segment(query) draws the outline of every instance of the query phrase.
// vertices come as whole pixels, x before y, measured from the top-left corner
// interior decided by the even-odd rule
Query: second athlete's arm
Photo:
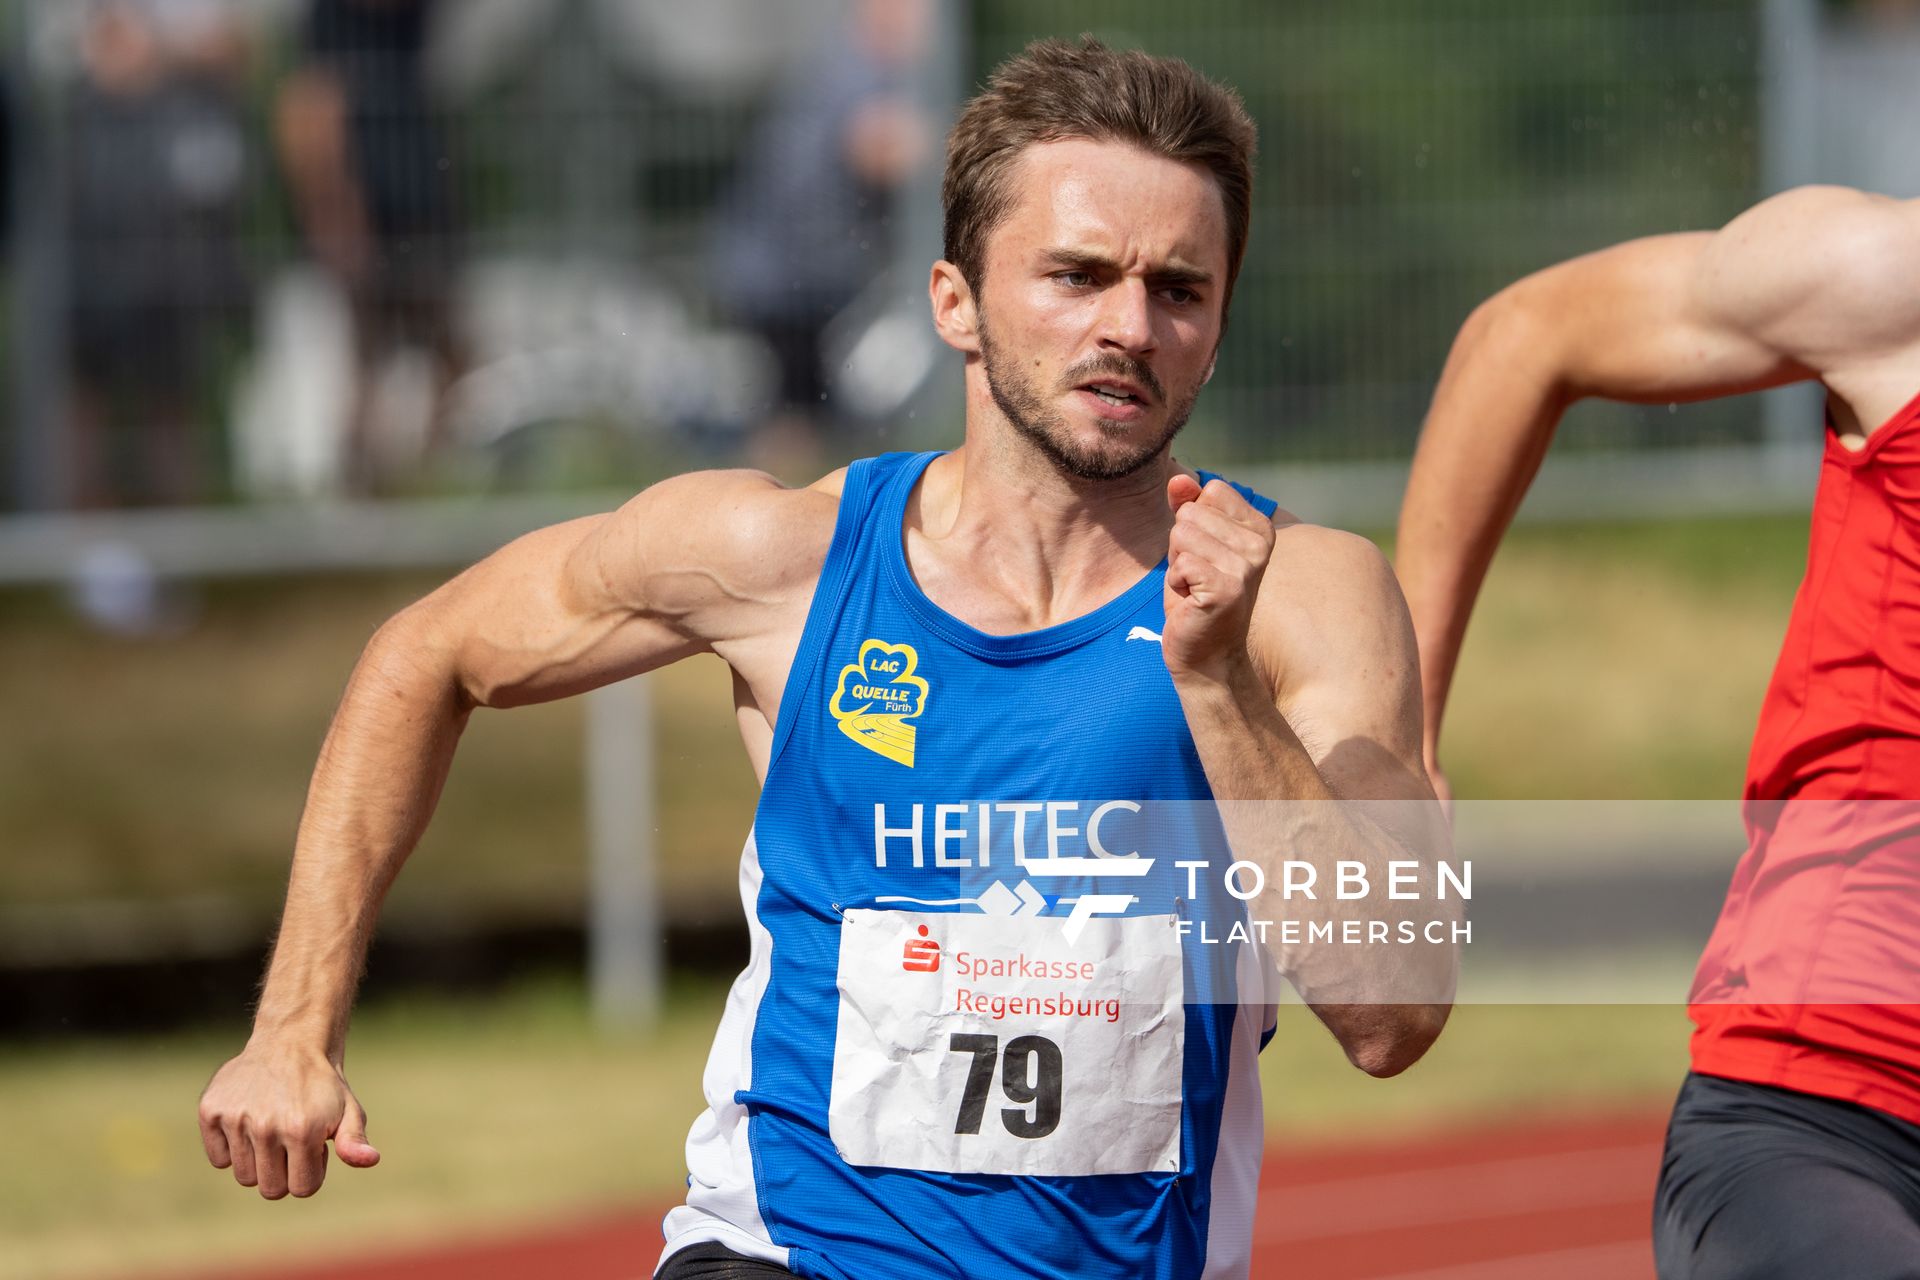
[[[1513,284],[1478,307],[1457,335],[1427,416],[1403,502],[1395,558],[1419,639],[1428,763],[1433,766],[1442,715],[1469,613],[1498,543],[1525,495],[1567,406],[1587,396],[1656,403],[1732,395],[1812,377],[1825,370],[1823,343],[1849,344],[1833,301],[1874,267],[1856,260],[1879,214],[1870,197],[1841,188],[1795,190],[1757,206],[1718,232],[1669,235],[1634,241],[1553,266]]]

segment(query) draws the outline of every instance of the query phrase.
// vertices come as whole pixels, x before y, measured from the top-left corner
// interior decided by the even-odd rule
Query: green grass
[[[371,1171],[332,1165],[318,1197],[268,1203],[205,1164],[193,1117],[198,1090],[240,1037],[196,1033],[134,1041],[0,1049],[0,1122],[10,1159],[0,1163],[0,1277],[107,1276],[260,1258],[379,1251],[405,1242],[501,1232],[608,1208],[665,1205],[680,1192],[685,1129],[699,1110],[701,1068],[724,993],[717,982],[676,988],[661,1026],[650,1035],[606,1038],[593,1033],[577,983],[561,980],[528,985],[492,1001],[419,998],[362,1009],[350,1041],[349,1074],[384,1159]],[[1378,1082],[1352,1069],[1306,1009],[1284,1007],[1279,1032],[1262,1058],[1270,1136],[1275,1143],[1324,1143],[1581,1110],[1660,1106],[1684,1071],[1684,1016],[1673,1007],[1463,1007],[1429,1057],[1399,1079]]]
[[[1805,520],[1784,518],[1518,530],[1497,558],[1469,630],[1444,724],[1441,758],[1461,798],[1561,799],[1578,798],[1675,799],[1727,798],[1740,794],[1748,744],[1805,558]]]

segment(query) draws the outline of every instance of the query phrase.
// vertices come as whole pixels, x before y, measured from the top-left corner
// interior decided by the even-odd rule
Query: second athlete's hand
[[[1176,518],[1169,542],[1164,603],[1166,618],[1162,641],[1164,659],[1175,679],[1190,676],[1226,681],[1246,658],[1248,634],[1254,602],[1274,544],[1273,524],[1230,485],[1216,478],[1202,487],[1196,479],[1183,473],[1170,479],[1166,495]]]

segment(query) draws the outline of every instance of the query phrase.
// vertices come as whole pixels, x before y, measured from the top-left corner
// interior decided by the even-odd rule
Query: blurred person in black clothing
[[[9,256],[13,213],[13,168],[16,161],[13,121],[14,112],[13,87],[4,69],[0,67],[0,264],[4,264]]]
[[[716,298],[729,319],[759,333],[775,355],[780,373],[777,398],[750,449],[756,464],[778,471],[811,466],[821,433],[833,424],[823,339],[833,319],[892,262],[892,218],[900,189],[930,154],[933,129],[913,100],[913,80],[927,47],[932,15],[927,0],[856,0],[849,21],[771,97],[718,215],[715,248]]]
[[[424,350],[434,364],[435,394],[427,445],[438,444],[442,394],[462,364],[449,306],[456,227],[452,158],[429,101],[424,66],[435,0],[309,0],[299,35],[299,64],[280,91],[276,113],[277,140],[309,251],[339,281],[351,302],[358,364],[348,433],[347,484],[363,492],[377,476],[379,458],[372,435],[372,382],[388,358],[408,347]]]
[[[205,393],[211,342],[222,323],[236,319],[247,293],[237,242],[237,219],[245,172],[246,148],[238,97],[248,51],[245,33],[232,9],[216,4],[171,6],[114,0],[93,5],[81,29],[81,74],[69,100],[70,343],[72,384],[69,405],[70,497],[79,506],[188,502],[203,495],[207,470],[193,425]]]

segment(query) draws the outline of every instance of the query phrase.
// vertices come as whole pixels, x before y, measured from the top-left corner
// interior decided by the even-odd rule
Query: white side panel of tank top
[[[1219,1139],[1212,1171],[1206,1259],[1201,1280],[1244,1280],[1250,1269],[1259,1175],[1264,1153],[1264,1111],[1257,1061],[1262,1036],[1275,1025],[1276,1011],[1270,1000],[1279,994],[1272,984],[1278,981],[1262,946],[1239,947],[1236,978],[1242,998],[1237,1010],[1230,1045],[1228,1079],[1223,1104]]]
[[[762,1218],[748,1138],[748,1114],[735,1099],[736,1091],[752,1086],[752,1045],[759,1007],[770,976],[772,938],[755,913],[762,876],[754,834],[750,831],[740,859],[740,890],[750,933],[750,956],[746,967],[732,985],[702,1080],[708,1107],[691,1125],[686,1145],[689,1180],[686,1203],[668,1212],[662,1225],[666,1242],[660,1261],[695,1243],[717,1242],[745,1256],[789,1266],[789,1250],[774,1244]]]

